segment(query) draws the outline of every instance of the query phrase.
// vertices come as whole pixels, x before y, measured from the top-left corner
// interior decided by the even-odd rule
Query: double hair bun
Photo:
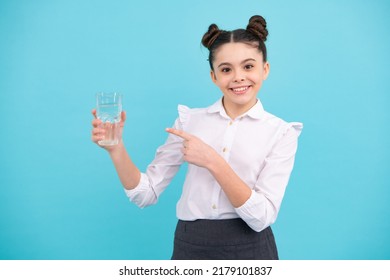
[[[246,30],[247,31],[259,38],[261,41],[265,42],[267,38],[268,34],[268,31],[266,27],[267,26],[266,21],[262,16],[257,15],[250,17]],[[213,44],[220,34],[225,33],[229,33],[228,31],[222,30],[215,24],[211,24],[208,29],[208,30],[204,35],[201,42],[205,48],[210,49]]]

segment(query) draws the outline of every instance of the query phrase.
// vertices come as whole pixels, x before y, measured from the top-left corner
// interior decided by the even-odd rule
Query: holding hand
[[[182,152],[184,156],[184,160],[192,164],[196,165],[200,167],[204,167],[209,169],[216,161],[221,158],[217,152],[211,147],[202,141],[202,140],[195,136],[187,133],[181,130],[171,128],[167,128],[166,131],[179,137],[183,139],[183,145]]]
[[[94,120],[92,122],[93,129],[92,130],[92,136],[91,138],[93,142],[109,151],[113,150],[118,145],[108,146],[99,145],[99,143],[98,142],[105,139],[105,135],[106,131],[104,128],[104,124],[101,120],[97,118],[96,112],[96,108],[92,110],[92,115],[94,116]],[[126,114],[123,110],[121,113],[121,120],[119,124],[119,128],[118,137],[121,143],[122,139],[122,134],[124,125],[126,118]]]

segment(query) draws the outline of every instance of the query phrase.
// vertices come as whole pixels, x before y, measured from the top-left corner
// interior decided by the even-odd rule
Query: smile
[[[246,93],[246,91],[251,87],[249,86],[241,86],[243,87],[231,88],[231,89],[234,93],[240,95]]]

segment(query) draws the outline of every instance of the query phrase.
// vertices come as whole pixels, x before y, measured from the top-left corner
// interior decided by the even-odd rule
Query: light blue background
[[[184,169],[178,175],[156,205],[142,210],[128,202],[107,153],[89,141],[95,92],[104,91],[117,91],[124,94],[124,105],[128,118],[124,137],[128,151],[142,171],[153,158],[156,148],[166,140],[164,128],[172,124],[177,115],[177,103],[193,107],[208,106],[220,97],[219,90],[210,82],[206,50],[201,47],[200,40],[208,25],[214,22],[224,29],[244,28],[250,16],[261,13],[267,20],[270,34],[267,43],[272,71],[259,96],[266,110],[288,121],[302,121],[305,127],[300,139],[296,163],[277,222],[273,225],[281,259],[390,259],[390,232],[389,133],[390,5],[387,0],[367,1],[328,0],[318,1],[230,1],[224,0],[202,1],[83,1],[76,0],[40,1],[0,1],[0,110],[1,114],[0,177],[0,259],[170,259],[175,222],[175,204],[180,195]]]

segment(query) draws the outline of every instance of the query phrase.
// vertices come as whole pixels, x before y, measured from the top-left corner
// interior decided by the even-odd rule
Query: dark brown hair
[[[258,49],[263,55],[263,61],[266,62],[267,60],[267,52],[265,44],[268,35],[268,31],[266,27],[266,21],[262,16],[256,15],[250,18],[246,29],[238,29],[231,31],[220,30],[216,24],[211,24],[208,29],[208,30],[204,35],[201,42],[209,51],[209,60],[210,67],[213,71],[213,64],[215,51],[224,44],[232,42],[237,42],[246,43],[252,45]]]

